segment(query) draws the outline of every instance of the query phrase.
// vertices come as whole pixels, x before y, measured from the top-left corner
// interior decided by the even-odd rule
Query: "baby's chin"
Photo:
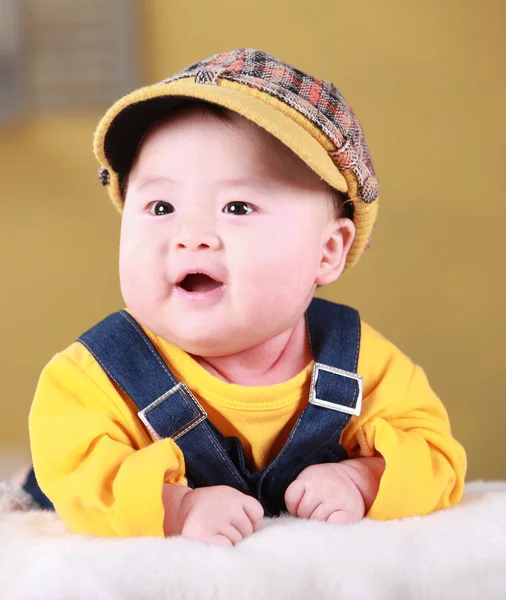
[[[151,319],[149,313],[143,309],[139,311],[137,306],[131,303],[126,305],[128,310],[140,325],[161,339],[192,355],[199,356],[206,358],[225,356],[238,353],[253,347],[257,342],[250,340],[248,334],[231,331],[230,323],[226,324],[224,331],[217,327],[213,330],[209,327],[182,328],[177,324],[172,323],[159,319]]]
[[[166,342],[191,355],[204,358],[210,358],[227,357],[257,349],[267,344],[285,331],[294,327],[300,320],[304,321],[304,315],[298,315],[298,318],[282,324],[279,319],[274,323],[266,314],[258,315],[242,315],[240,319],[228,318],[217,318],[208,320],[196,319],[191,319],[184,324],[168,315],[155,318],[143,307],[138,311],[139,306],[127,305],[129,310],[133,316],[141,325]],[[250,324],[256,321],[256,325]]]
[[[172,335],[167,331],[157,335],[166,341],[191,355],[204,358],[214,358],[234,355],[248,350],[256,346],[259,342],[252,340],[247,340],[243,339],[235,343],[231,343],[228,338],[224,339],[218,336],[215,340],[211,337],[192,339],[184,338]]]

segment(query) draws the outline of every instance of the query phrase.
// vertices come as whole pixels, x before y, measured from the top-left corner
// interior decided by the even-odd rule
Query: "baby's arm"
[[[466,467],[466,457],[462,446],[453,438],[447,412],[440,400],[431,388],[423,371],[393,345],[363,322],[359,367],[359,372],[364,376],[364,392],[361,415],[352,417],[341,435],[340,443],[352,459],[339,463],[339,472],[347,467],[370,463],[355,463],[355,457],[365,457],[369,460],[381,456],[384,460],[384,469],[372,507],[364,506],[364,511],[368,518],[387,520],[426,514],[456,504],[462,496]],[[348,482],[348,489],[353,489]]]
[[[135,414],[129,407],[127,398],[122,398],[106,375],[80,344],[74,344],[69,350],[55,356],[42,373],[30,414],[30,439],[36,476],[42,490],[54,504],[59,516],[71,531],[87,535],[123,537],[146,536],[163,537],[164,508],[162,502],[162,491],[164,483],[184,484],[184,459],[181,451],[170,438],[153,442]]]
[[[316,465],[305,469],[288,489],[285,499],[288,508],[292,514],[341,522],[358,520],[366,514],[369,518],[385,520],[425,514],[454,505],[462,497],[466,467],[466,457],[462,446],[453,438],[447,412],[440,400],[431,388],[422,369],[364,322],[358,372],[364,375],[364,397],[360,416],[352,416],[339,441],[352,459],[335,464]],[[330,518],[329,508],[335,503],[340,511]],[[321,508],[315,507],[325,495]]]
[[[288,511],[295,516],[308,519],[338,523],[352,523],[360,521],[369,510],[375,500],[385,465],[383,458],[379,457],[368,457],[346,460],[339,463],[329,463],[313,465],[303,470],[287,489],[285,495],[285,500]]]
[[[163,484],[162,498],[165,511],[164,530],[166,536],[176,535],[180,534],[184,537],[216,545],[230,546],[242,541],[256,530],[264,514],[263,507],[256,499],[228,486],[213,486],[195,489],[171,484]]]
[[[82,346],[76,343],[70,350],[54,357],[41,376],[30,415],[30,434],[35,471],[41,488],[53,502],[60,517],[72,531],[99,536],[158,536],[180,534],[189,538],[224,544],[233,544],[253,532],[263,515],[263,509],[256,500],[225,486],[192,491],[184,485],[184,458],[180,450],[170,438],[153,442],[107,377]]]

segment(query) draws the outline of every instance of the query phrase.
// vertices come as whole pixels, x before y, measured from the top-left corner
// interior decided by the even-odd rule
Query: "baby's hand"
[[[310,466],[303,470],[299,475],[288,487],[285,493],[285,501],[288,511],[295,516],[314,520],[345,524],[359,522],[365,515],[365,506],[363,497],[353,478],[353,469],[344,463],[324,463]]]
[[[264,515],[263,507],[256,499],[228,486],[211,486],[188,491],[182,498],[174,520],[176,527],[171,533],[180,533],[183,537],[216,545],[230,546],[236,544],[252,534],[257,528]]]

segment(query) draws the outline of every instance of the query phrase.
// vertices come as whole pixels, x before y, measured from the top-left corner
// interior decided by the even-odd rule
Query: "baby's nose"
[[[204,250],[218,250],[221,245],[220,238],[212,228],[194,224],[186,224],[172,239],[172,248],[181,250],[184,249],[193,251]]]

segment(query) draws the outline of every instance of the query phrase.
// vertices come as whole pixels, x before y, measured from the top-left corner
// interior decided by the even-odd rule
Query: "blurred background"
[[[357,307],[365,319],[423,367],[449,412],[455,436],[466,446],[469,459],[468,479],[506,479],[506,445],[502,439],[506,420],[505,388],[506,292],[505,278],[506,4],[503,0],[353,0],[257,0],[251,3],[199,0],[179,2],[168,0],[0,0],[0,290],[0,478],[28,458],[27,416],[40,371],[53,354],[65,348],[86,329],[123,305],[116,273],[120,219],[97,180],[97,167],[91,148],[94,128],[109,104],[131,88],[160,80],[208,55],[238,47],[256,47],[323,78],[332,80],[343,92],[361,119],[382,186],[380,214],[372,245],[357,267],[334,285],[320,291],[321,296]]]

